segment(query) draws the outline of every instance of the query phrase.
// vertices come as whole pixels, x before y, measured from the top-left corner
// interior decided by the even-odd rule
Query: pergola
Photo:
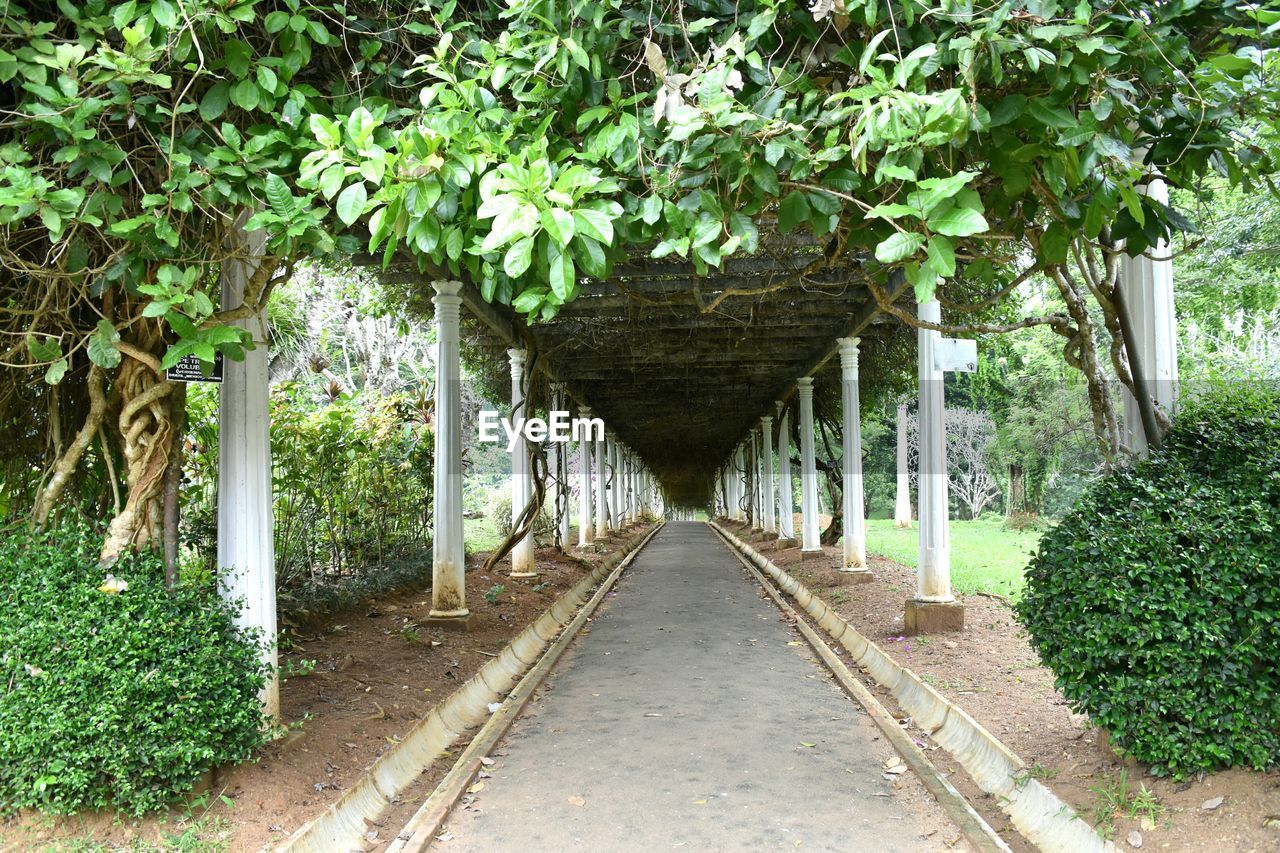
[[[942,369],[935,357],[940,332],[909,327],[884,313],[868,287],[863,258],[826,254],[823,244],[806,235],[769,235],[755,255],[733,258],[704,276],[681,258],[651,259],[641,251],[616,264],[607,279],[579,281],[580,294],[549,321],[528,323],[504,305],[487,302],[473,283],[397,258],[380,273],[385,280],[432,299],[438,339],[432,620],[464,629],[470,617],[465,601],[459,348],[465,324],[498,370],[509,365],[513,421],[528,416],[532,372],[546,375],[546,409],[569,409],[603,420],[607,434],[579,443],[579,544],[587,544],[644,513],[682,515],[700,506],[752,526],[803,553],[820,550],[813,420],[813,379],[838,371],[842,399],[844,567],[853,580],[870,580],[866,558],[859,404],[861,388],[884,372],[891,353],[915,336],[920,402],[918,585],[906,608],[907,631],[930,632],[962,628],[963,610],[951,592]],[[250,475],[262,462],[267,440],[265,346],[229,367],[223,388],[222,420],[226,446],[247,449],[223,457],[224,502],[232,508],[220,517],[219,534],[236,567],[232,591],[245,599],[242,621],[274,637],[274,568],[271,552],[270,479]],[[1123,277],[1152,386],[1171,389],[1175,378],[1171,263],[1141,256],[1126,262]],[[519,514],[534,493],[527,445],[519,438],[513,453],[513,514]],[[890,281],[888,298],[923,321],[940,321],[937,299],[916,305],[908,286]],[[792,530],[792,417],[800,426],[801,531]],[[537,571],[530,532],[512,550],[512,575],[532,578]],[[550,483],[567,481],[567,446],[548,443]],[[1136,417],[1127,417],[1131,447],[1142,444]],[[904,471],[899,471],[898,515],[907,499]],[[559,520],[562,537],[569,536],[568,512]],[[268,688],[267,706],[276,708],[274,687]]]

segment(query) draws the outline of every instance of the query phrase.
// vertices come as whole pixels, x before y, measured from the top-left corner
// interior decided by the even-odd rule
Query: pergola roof
[[[761,416],[775,414],[775,402],[789,396],[798,377],[815,375],[833,363],[838,337],[860,335],[867,356],[905,327],[879,312],[866,284],[860,259],[830,265],[813,239],[771,236],[755,256],[730,258],[722,269],[701,277],[690,263],[679,258],[652,260],[640,254],[614,266],[610,279],[583,282],[579,296],[550,321],[526,323],[504,305],[485,303],[472,285],[463,288],[466,311],[480,319],[491,348],[520,344],[537,352],[536,366],[551,379],[564,384],[573,400],[592,409],[654,472],[672,503],[697,505],[708,499],[714,471]],[[428,292],[431,275],[421,274],[408,260],[383,274],[399,284],[420,283]]]

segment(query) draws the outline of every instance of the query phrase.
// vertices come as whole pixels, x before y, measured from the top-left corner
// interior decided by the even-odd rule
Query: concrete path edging
[[[784,591],[864,668],[879,684],[888,689],[902,708],[913,716],[920,728],[955,758],[983,791],[994,796],[1017,830],[1039,849],[1056,853],[1118,853],[1115,845],[1099,837],[1094,829],[1040,781],[1031,777],[1024,762],[971,716],[890,657],[797,580],[715,521],[706,522],[761,570],[773,578]]]
[[[377,759],[364,776],[323,813],[294,832],[276,851],[292,853],[319,853],[360,848],[369,827],[392,803],[396,797],[467,731],[485,722],[490,716],[489,705],[504,699],[574,617],[580,607],[588,602],[589,591],[616,570],[621,568],[662,525],[658,523],[650,530],[631,539],[565,593],[557,601],[511,641],[497,657],[487,662],[476,674],[427,713],[397,745]]]

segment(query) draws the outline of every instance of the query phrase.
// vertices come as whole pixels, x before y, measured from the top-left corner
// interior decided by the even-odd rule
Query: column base
[[[435,628],[457,632],[466,632],[470,630],[475,615],[469,612],[453,615],[431,613],[422,623],[423,627],[430,629]]]
[[[874,581],[874,577],[871,571],[865,568],[858,568],[846,567],[837,570],[837,574],[846,582],[852,584],[864,584]]]
[[[533,572],[512,572],[508,573],[508,577],[512,579],[530,579],[539,577],[539,573],[535,571]]]
[[[907,599],[905,606],[905,635],[929,634],[962,631],[964,627],[964,605],[958,602],[936,602]]]
[[[821,549],[808,551],[802,549],[800,552],[800,562],[806,562],[816,560],[821,558],[825,555]]]
[[[894,527],[898,529],[908,529],[912,527],[912,521],[908,520],[895,520]]]
[[[794,537],[788,538],[780,537],[776,540],[775,547],[778,550],[790,549],[799,547],[800,541]]]

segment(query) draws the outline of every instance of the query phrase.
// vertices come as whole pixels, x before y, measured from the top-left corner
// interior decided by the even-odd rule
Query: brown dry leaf
[[[478,781],[466,789],[467,794],[477,794],[485,788],[485,783],[482,781]]]
[[[567,798],[567,802],[571,805],[579,807],[585,807],[585,799],[579,795],[572,795]]]
[[[487,757],[481,757],[479,760],[482,765],[487,766],[492,766],[495,762],[493,758]]]

